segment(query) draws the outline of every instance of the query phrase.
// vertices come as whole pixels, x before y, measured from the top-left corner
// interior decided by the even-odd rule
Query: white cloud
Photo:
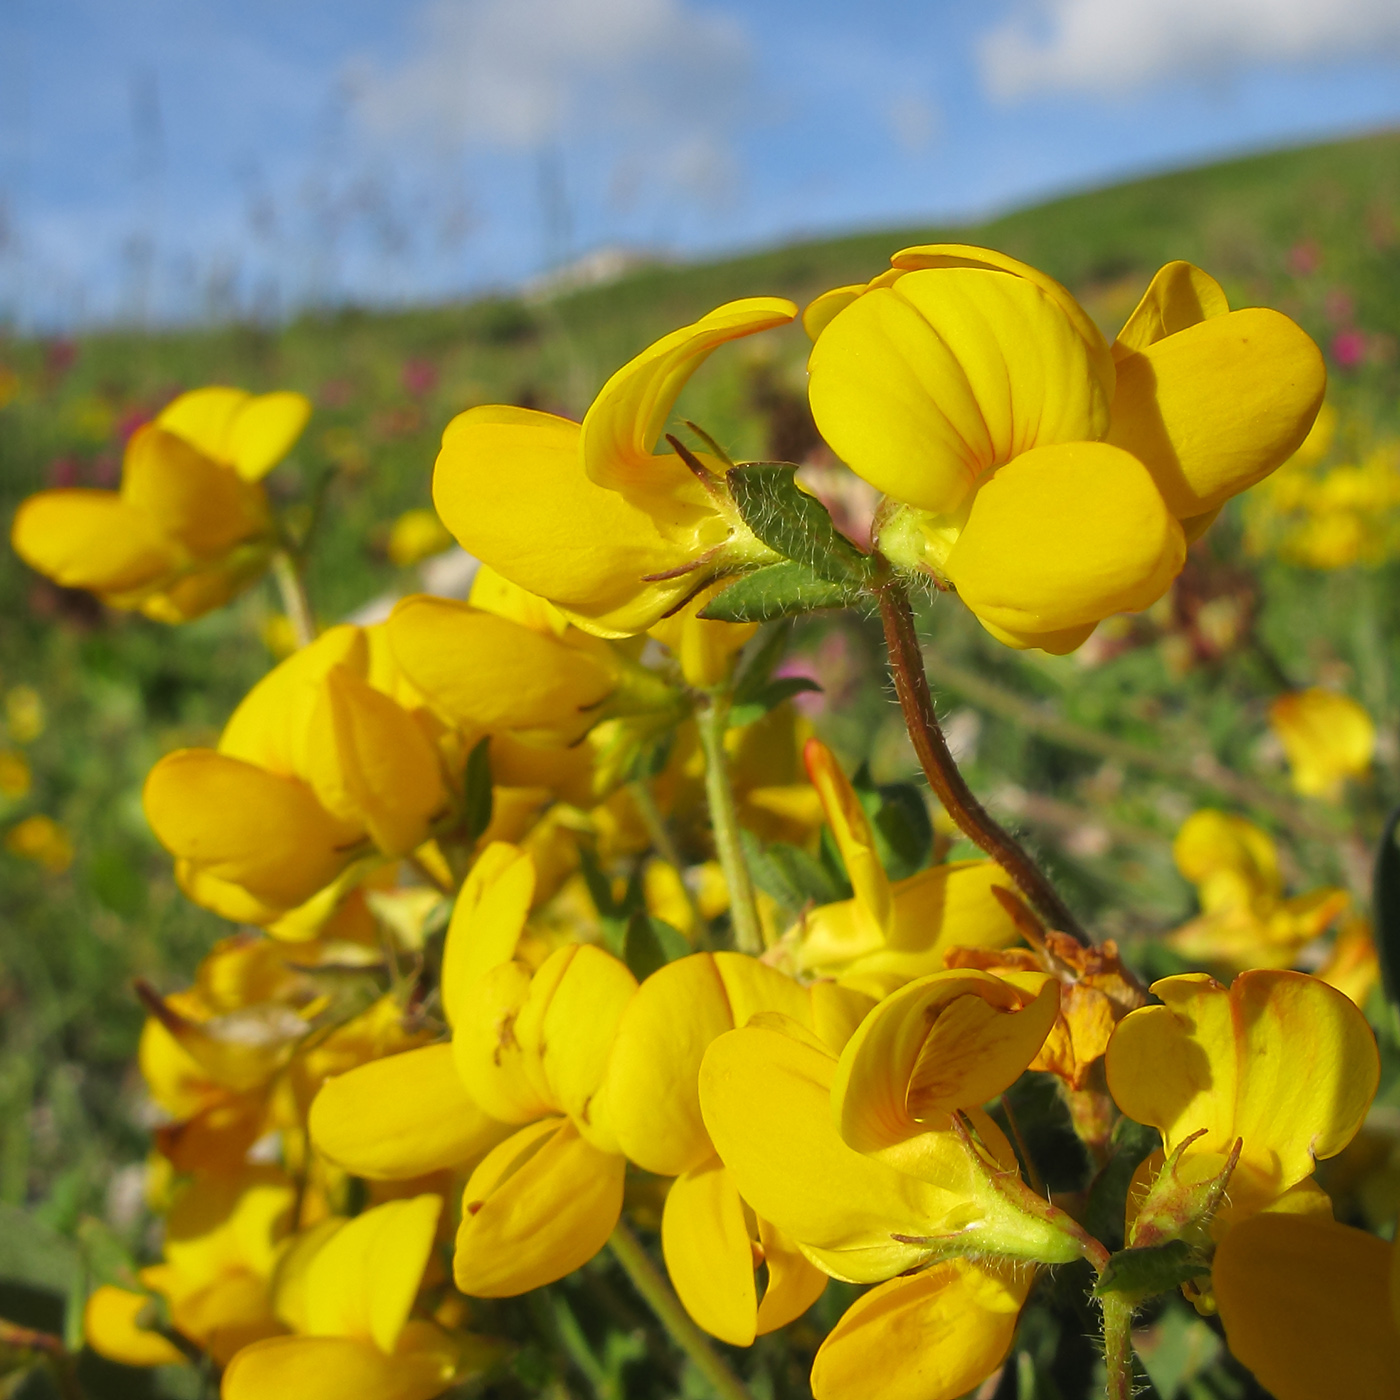
[[[436,144],[520,152],[590,142],[604,142],[620,160],[645,150],[674,183],[694,185],[699,194],[726,182],[717,172],[726,164],[727,139],[748,87],[751,56],[747,34],[734,18],[677,0],[428,0],[418,15],[418,41],[404,62],[394,68],[366,67],[360,79],[360,108],[371,130],[392,140],[425,135]]]
[[[1249,64],[1311,66],[1347,58],[1400,54],[1400,7],[1395,0],[1033,0],[1033,4],[995,27],[982,37],[979,55],[983,83],[994,97],[1009,101],[1044,92],[1076,92],[1117,97],[1172,78],[1220,79]]]

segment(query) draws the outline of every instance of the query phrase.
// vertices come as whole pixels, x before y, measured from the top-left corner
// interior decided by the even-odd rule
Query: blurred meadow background
[[[1365,904],[1383,814],[1400,799],[1400,220],[1400,29],[1381,7],[1343,5],[1325,37],[1288,1],[1120,4],[1135,30],[1089,0],[1019,7],[867,5],[859,25],[843,6],[603,4],[593,19],[562,3],[544,53],[485,0],[429,4],[400,24],[386,6],[350,5],[335,46],[266,6],[136,6],[118,43],[114,8],[6,0],[0,27],[0,509],[45,486],[115,486],[125,438],[181,390],[211,383],[303,391],[316,405],[310,427],[269,490],[319,523],[308,586],[321,619],[377,616],[402,592],[461,588],[465,573],[423,515],[441,429],[462,409],[499,400],[580,416],[611,371],[654,338],[729,298],[770,293],[798,300],[876,274],[896,248],[949,237],[1002,249],[1064,280],[1111,337],[1160,263],[1185,257],[1218,277],[1235,305],[1272,305],[1298,320],[1328,355],[1331,443],[1232,506],[1196,548],[1172,593],[1146,615],[1111,620],[1073,657],[1009,653],[949,600],[926,599],[921,620],[941,714],[974,788],[1031,842],[1096,932],[1121,939],[1149,972],[1176,967],[1154,938],[1196,912],[1194,891],[1173,868],[1170,839],[1192,810],[1211,804],[1250,816],[1276,836],[1290,892],[1338,883]],[[132,978],[179,986],[225,927],[182,897],[140,811],[140,784],[153,761],[176,746],[212,743],[237,700],[285,648],[270,584],[177,633],[42,581],[5,549],[0,555],[0,1298],[61,1291],[76,1249],[141,1248],[149,1112],[132,1058],[141,1021]],[[716,357],[689,389],[683,410],[740,458],[793,460],[857,522],[866,503],[823,454],[806,409],[801,329]],[[800,624],[794,665],[823,687],[802,703],[843,760],[889,782],[917,769],[882,673],[876,622],[850,616]],[[1274,697],[1305,685],[1340,689],[1366,706],[1379,734],[1373,773],[1336,802],[1298,795],[1266,718]],[[200,103],[199,79],[222,53],[229,73]],[[520,7],[542,35],[552,21],[543,2]],[[54,55],[67,33],[75,46],[66,71]],[[570,62],[568,34],[592,36]]]

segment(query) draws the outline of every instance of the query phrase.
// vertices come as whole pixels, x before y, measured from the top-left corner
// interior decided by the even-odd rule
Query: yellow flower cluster
[[[163,1260],[91,1294],[86,1335],[104,1355],[143,1366],[211,1356],[228,1399],[427,1400],[503,1361],[478,1302],[548,1287],[608,1248],[713,1375],[728,1372],[694,1327],[740,1348],[804,1315],[832,1278],[868,1286],[819,1346],[811,1375],[816,1400],[955,1400],[1002,1365],[1039,1270],[1086,1259],[1095,1270],[1114,1397],[1129,1394],[1132,1308],[1181,1285],[1203,1311],[1218,1306],[1237,1354],[1268,1375],[1274,1335],[1251,1280],[1315,1250],[1370,1298],[1390,1260],[1340,1234],[1312,1171],[1356,1136],[1379,1082],[1375,1037],[1346,995],[1286,965],[1342,911],[1337,890],[1286,899],[1269,839],[1240,818],[1199,812],[1177,838],[1177,863],[1201,892],[1202,916],[1172,937],[1180,953],[1239,974],[1228,987],[1200,972],[1141,986],[1110,941],[1093,947],[1047,915],[1046,880],[964,789],[929,712],[913,741],[946,806],[989,858],[936,862],[925,810],[847,773],[787,703],[798,685],[775,674],[784,636],[756,625],[815,605],[878,598],[906,716],[920,705],[898,625],[911,573],[956,590],[989,633],[1012,646],[1071,651],[1108,615],[1151,605],[1225,501],[1264,477],[1303,442],[1324,391],[1317,348],[1280,314],[1230,308],[1215,281],[1184,262],[1162,268],[1112,345],[1058,282],[991,251],[942,244],[899,253],[890,272],[809,306],[811,404],[822,434],[883,497],[869,553],[843,538],[782,464],[732,464],[716,443],[657,451],[684,382],[723,343],[789,323],[797,308],[774,297],[730,303],[656,342],[611,377],[581,422],[508,406],[474,408],[448,425],[432,486],[442,523],[481,564],[466,602],[414,594],[374,625],[342,624],[303,640],[238,705],[214,747],[169,752],[146,779],[144,809],[189,898],[246,928],[211,951],[190,988],[163,997],[148,986],[140,1067],[162,1116],[149,1180],[166,1224]],[[187,394],[131,439],[121,493],[44,493],[16,517],[16,548],[52,577],[166,621],[191,617],[229,598],[283,547],[258,479],[289,447],[307,416],[297,395]],[[1089,1157],[1107,1163],[1127,1119],[1161,1135],[1113,1210],[1120,1252],[1093,1235],[1087,1198],[1045,1197],[1006,1103],[1027,1072],[1053,1076]],[[1301,788],[1322,794],[1370,760],[1309,692],[1275,710]],[[443,542],[429,520],[405,519],[389,547],[406,564]],[[656,1226],[673,1297],[630,1231]],[[1389,1332],[1365,1374],[1400,1379]]]
[[[1250,499],[1246,511],[1245,549],[1255,556],[1274,555],[1289,563],[1317,570],[1380,565],[1400,553],[1400,440],[1381,437],[1362,450],[1343,455],[1334,450],[1338,423],[1337,411],[1325,404],[1303,446]]]

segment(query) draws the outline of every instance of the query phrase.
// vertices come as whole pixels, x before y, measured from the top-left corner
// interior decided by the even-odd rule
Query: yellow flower
[[[999,948],[1018,940],[1018,928],[992,893],[995,887],[1011,888],[1010,877],[992,860],[971,860],[935,865],[897,882],[890,881],[880,861],[869,822],[858,797],[830,750],[817,739],[808,739],[803,751],[806,768],[844,861],[853,889],[853,899],[808,910],[783,942],[797,972],[838,977],[849,984],[883,992],[890,986],[943,968],[945,951],[954,946]]]
[[[1348,906],[1349,896],[1340,888],[1326,887],[1285,900],[1275,845],[1268,834],[1244,818],[1205,808],[1186,820],[1175,839],[1172,850],[1179,871],[1197,887],[1202,913],[1169,935],[1166,942],[1183,956],[1210,966],[1234,969],[1289,966],[1304,946],[1322,934]]]
[[[817,338],[810,360],[810,399],[821,433],[850,467],[889,496],[878,526],[880,548],[898,565],[922,569],[955,588],[991,634],[1013,646],[1073,651],[1108,614],[1142,609],[1160,597],[1184,561],[1186,539],[1205,527],[1224,501],[1269,473],[1301,443],[1321,402],[1325,376],[1318,349],[1289,319],[1266,309],[1231,312],[1217,283],[1186,263],[1170,263],[1159,272],[1111,349],[1068,292],[1043,274],[998,253],[959,245],[936,245],[899,252],[891,270],[863,288],[839,288],[808,309],[807,325]]]
[[[243,1346],[285,1330],[272,1306],[271,1281],[297,1195],[290,1180],[274,1168],[257,1167],[196,1178],[183,1188],[166,1220],[164,1262],[140,1270],[142,1286],[164,1299],[173,1328],[194,1345],[208,1352],[218,1365],[226,1365]],[[101,1354],[125,1364],[145,1366],[183,1359],[172,1345],[143,1322],[149,1297],[119,1289],[103,1289],[92,1295],[85,1316],[88,1343]]]
[[[382,628],[339,626],[280,664],[250,691],[226,725],[217,750],[183,749],[163,757],[147,777],[143,797],[146,814],[158,838],[177,859],[177,876],[192,899],[230,917],[269,924],[328,888],[359,859],[406,856],[427,839],[432,821],[449,807],[449,791],[437,742],[441,731],[391,661]]]
[[[254,397],[233,388],[206,388],[179,396],[153,422],[138,429],[127,442],[120,492],[79,489],[48,491],[28,498],[17,511],[12,528],[13,548],[27,563],[62,586],[89,590],[116,608],[138,608],[158,621],[183,622],[221,605],[263,572],[273,544],[268,503],[259,479],[290,449],[309,416],[310,404],[299,394],[277,393]]]
[[[648,976],[621,1016],[612,1047],[606,1084],[613,1128],[624,1155],[647,1171],[676,1178],[666,1198],[661,1233],[666,1264],[679,1298],[699,1324],[728,1343],[745,1346],[803,1313],[823,1290],[827,1278],[804,1259],[791,1238],[749,1208],[715,1149],[701,1117],[699,1069],[709,1043],[760,1013],[778,1013],[791,1018],[838,1053],[873,1002],[871,998],[827,982],[805,987],[749,956],[728,952],[694,954],[671,963]],[[759,1300],[754,1273],[759,1261],[767,1264],[767,1288]]]
[[[51,873],[61,874],[71,866],[74,855],[72,841],[64,827],[46,815],[36,814],[21,821],[6,833],[5,846],[13,854],[41,865]]]
[[[1337,802],[1346,779],[1363,777],[1370,768],[1375,748],[1375,726],[1366,710],[1348,697],[1319,687],[1280,696],[1270,707],[1268,722],[1284,747],[1290,766],[1294,789],[1302,794]]]
[[[1007,1140],[978,1107],[1012,1084],[1035,1056],[1056,1017],[1059,986],[1047,976],[957,970],[918,979],[888,997],[866,1017],[838,1056],[791,1018],[763,1017],[712,1042],[702,1064],[699,1088],[705,1126],[744,1198],[757,1213],[794,1238],[813,1262],[833,1276],[863,1283],[881,1280],[957,1251],[1031,1257],[1056,1247],[1046,1233],[1023,1225],[987,1182],[1016,1166]],[[955,1129],[958,1115],[974,1125],[981,1148]]]
[[[1262,1215],[1239,1225],[1220,1242],[1212,1267],[1215,1293],[1230,1350],[1278,1400],[1315,1400],[1322,1395],[1380,1399],[1400,1393],[1400,1248],[1360,1230],[1328,1221],[1289,1215]]]
[[[1059,987],[1047,976],[948,971],[909,983],[869,1013],[836,1057],[821,1039],[790,1018],[768,1013],[713,1041],[701,1065],[700,1096],[705,1125],[739,1191],[756,1213],[795,1240],[808,1259],[834,1277],[860,1282],[891,1280],[860,1299],[830,1334],[813,1368],[813,1393],[825,1400],[851,1400],[868,1393],[872,1374],[896,1396],[951,1400],[979,1384],[1003,1360],[1031,1281],[1028,1261],[1067,1261],[1080,1255],[1084,1236],[1019,1182],[1014,1152],[980,1106],[1013,1083],[1034,1057],[1056,1017]]]
[[[1352,1002],[1327,984],[1298,972],[1261,970],[1241,973],[1227,989],[1204,974],[1179,975],[1155,982],[1150,989],[1165,1004],[1135,1010],[1121,1022],[1106,1052],[1108,1086],[1121,1111],[1161,1131],[1166,1156],[1182,1149],[1180,1168],[1191,1180],[1205,1180],[1221,1172],[1237,1140],[1242,1146],[1215,1229],[1222,1229],[1265,1209],[1327,1210],[1326,1198],[1310,1180],[1317,1160],[1338,1154],[1359,1130],[1378,1084],[1379,1062],[1374,1035]]]
[[[679,666],[686,683],[697,688],[708,689],[722,684],[731,673],[736,655],[757,631],[757,624],[737,624],[703,619],[698,614],[721,589],[723,584],[702,591],[678,611],[664,618],[648,629],[650,635],[669,649]]]
[[[296,1335],[271,1337],[243,1348],[230,1362],[221,1385],[223,1400],[432,1400],[491,1358],[496,1349],[473,1338],[453,1335],[431,1321],[409,1318],[434,1246],[442,1199],[428,1194],[381,1204],[348,1221],[331,1217],[296,1239],[278,1268],[274,1294],[277,1315]]]
[[[312,1108],[311,1129],[317,1148],[356,1174],[392,1179],[477,1162],[466,1185],[455,1259],[457,1287],[476,1296],[512,1296],[553,1281],[585,1263],[605,1244],[620,1214],[625,1164],[610,1123],[603,1080],[615,1026],[637,983],[624,964],[592,945],[565,944],[532,969],[523,959],[522,936],[536,885],[530,856],[502,842],[485,849],[458,896],[444,949],[441,1004],[454,1033],[451,1046],[436,1046],[362,1067],[327,1086]]]
[[[25,685],[11,687],[5,698],[5,722],[11,738],[17,743],[23,744],[31,742],[42,734],[46,726],[46,711],[42,698],[34,688]]]
[[[395,519],[389,533],[387,551],[390,561],[398,567],[408,567],[452,547],[453,538],[432,510],[424,509],[412,509],[403,513]]]
[[[472,408],[448,425],[434,475],[434,502],[444,522],[463,547],[524,589],[550,599],[586,630],[612,637],[643,631],[713,578],[742,565],[775,559],[724,505],[720,463],[701,453],[702,477],[694,475],[678,455],[653,452],[681,388],[709,354],[726,341],[785,324],[796,314],[792,303],[776,298],[754,298],[727,304],[656,342],[614,374],[599,393],[581,425],[551,414],[501,405]]]

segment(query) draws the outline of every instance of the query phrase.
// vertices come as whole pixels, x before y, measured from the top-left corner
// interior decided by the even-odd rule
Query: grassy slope
[[[1173,256],[1194,259],[1223,277],[1234,299],[1280,305],[1325,340],[1347,296],[1363,329],[1388,333],[1400,326],[1400,137],[1390,135],[1231,162],[1066,198],[974,228],[884,231],[794,245],[706,265],[653,269],[537,307],[502,300],[400,313],[307,316],[276,332],[237,327],[154,335],[115,333],[86,337],[71,371],[45,370],[45,346],[0,344],[0,360],[19,371],[25,390],[0,416],[0,502],[6,515],[22,496],[54,480],[58,458],[85,483],[109,480],[119,456],[118,421],[133,411],[149,411],[178,388],[218,381],[306,390],[318,411],[299,453],[273,480],[292,495],[332,462],[342,465],[313,582],[325,617],[337,617],[387,586],[412,586],[375,552],[376,532],[402,508],[425,503],[437,436],[454,411],[501,398],[580,412],[608,373],[655,336],[732,297],[773,292],[801,301],[826,287],[873,276],[898,247],[946,236],[1000,247],[1063,278],[1110,328],[1128,311],[1151,269]],[[0,558],[0,687],[33,683],[50,707],[50,730],[30,748],[37,780],[31,798],[0,809],[0,826],[37,809],[62,817],[77,833],[78,859],[69,874],[53,879],[0,852],[0,1199],[42,1199],[60,1224],[100,1205],[111,1162],[140,1156],[134,1081],[126,1067],[139,1021],[126,985],[138,969],[172,985],[222,927],[180,899],[140,817],[139,781],[154,756],[178,743],[207,741],[268,659],[254,638],[268,604],[263,593],[177,634],[141,621],[73,613],[4,552]],[[1171,689],[1148,649],[1078,686],[1071,662],[1052,670],[985,650],[975,627],[942,621],[949,650],[1051,692],[1085,720],[1126,715],[1150,738],[1161,711],[1136,707],[1148,691]],[[698,379],[685,407],[740,454],[762,453],[770,426],[755,396],[760,352],[747,348],[719,357]],[[1083,769],[995,725],[983,742],[999,773],[1033,785],[1070,784]],[[1365,413],[1389,413],[1398,393],[1395,366],[1383,355],[1339,390]],[[784,333],[764,374],[795,395],[805,341],[796,329]],[[1227,696],[1216,706],[1221,749],[1258,734],[1258,714],[1244,728]],[[1303,596],[1284,620],[1302,656],[1328,617],[1308,615]],[[408,359],[431,362],[438,385],[418,400],[402,387]],[[1289,250],[1314,242],[1321,262],[1311,277],[1290,272]],[[1388,703],[1388,671],[1381,668],[1377,704]],[[849,743],[872,743],[852,719]]]

